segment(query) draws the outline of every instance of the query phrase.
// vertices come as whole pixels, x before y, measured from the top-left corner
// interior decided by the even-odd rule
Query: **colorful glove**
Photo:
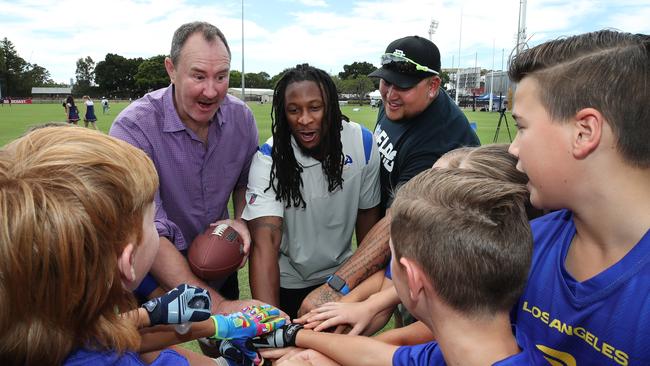
[[[215,335],[212,337],[218,339],[251,338],[273,331],[285,324],[286,319],[280,316],[280,311],[276,308],[270,305],[264,305],[260,306],[253,306],[244,308],[241,312],[234,313],[227,315],[212,315],[215,326]]]
[[[272,332],[261,337],[253,338],[252,343],[255,348],[283,348],[292,346],[296,346],[296,337],[299,330],[303,329],[303,324],[293,323],[279,328]]]
[[[196,322],[206,320],[211,316],[211,298],[209,292],[201,288],[185,284],[182,284],[160,297],[150,300],[142,305],[148,312],[151,326],[162,324],[179,324],[187,322]]]

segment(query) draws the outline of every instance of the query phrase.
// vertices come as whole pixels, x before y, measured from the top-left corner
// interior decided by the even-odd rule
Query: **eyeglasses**
[[[386,53],[381,56],[381,62],[382,66],[387,66],[387,68],[392,69],[398,72],[403,73],[413,73],[417,71],[421,71],[439,75],[439,72],[433,70],[426,66],[421,65],[410,59],[404,56],[402,52],[397,50],[392,53]]]

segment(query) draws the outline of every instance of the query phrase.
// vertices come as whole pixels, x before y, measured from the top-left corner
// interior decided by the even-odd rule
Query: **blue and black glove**
[[[221,340],[219,346],[219,351],[222,356],[227,362],[229,366],[262,366],[270,363],[261,357],[253,345],[250,338],[245,339],[237,338],[238,339]]]
[[[201,288],[185,284],[182,284],[160,297],[152,299],[142,305],[148,312],[151,326],[163,324],[179,324],[189,322],[196,322],[210,319],[211,299],[209,292]]]
[[[303,324],[292,323],[291,324],[287,324],[266,335],[252,339],[252,344],[254,348],[283,348],[292,346],[296,346],[296,337],[299,330],[303,329]]]

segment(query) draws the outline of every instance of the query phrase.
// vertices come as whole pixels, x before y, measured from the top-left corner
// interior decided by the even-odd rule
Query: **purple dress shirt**
[[[153,160],[160,179],[160,187],[155,199],[156,207],[155,222],[159,235],[166,237],[180,250],[186,249],[195,237],[214,221],[228,218],[228,199],[235,188],[246,186],[252,157],[258,147],[258,132],[252,112],[243,102],[234,97],[227,95],[209,125],[207,145],[202,142],[193,131],[186,127],[180,119],[173,103],[173,85],[150,93],[132,103],[118,115],[108,133],[143,150]]]

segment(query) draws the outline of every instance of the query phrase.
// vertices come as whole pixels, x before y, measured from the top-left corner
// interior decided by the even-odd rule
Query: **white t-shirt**
[[[281,287],[296,289],[322,284],[352,254],[351,241],[359,209],[367,209],[377,206],[380,201],[379,160],[378,150],[372,132],[356,123],[343,121],[341,136],[345,158],[343,170],[343,188],[328,192],[327,179],[323,172],[321,162],[307,155],[303,154],[292,136],[292,146],[296,159],[303,168],[301,176],[303,182],[302,195],[306,203],[306,208],[296,207],[285,208],[285,203],[275,199],[275,191],[271,188],[264,192],[269,185],[272,162],[271,156],[272,138],[262,145],[253,158],[249,174],[248,188],[246,195],[247,204],[242,215],[243,219],[250,220],[265,216],[277,216],[283,218],[283,233],[279,256],[280,282]]]

